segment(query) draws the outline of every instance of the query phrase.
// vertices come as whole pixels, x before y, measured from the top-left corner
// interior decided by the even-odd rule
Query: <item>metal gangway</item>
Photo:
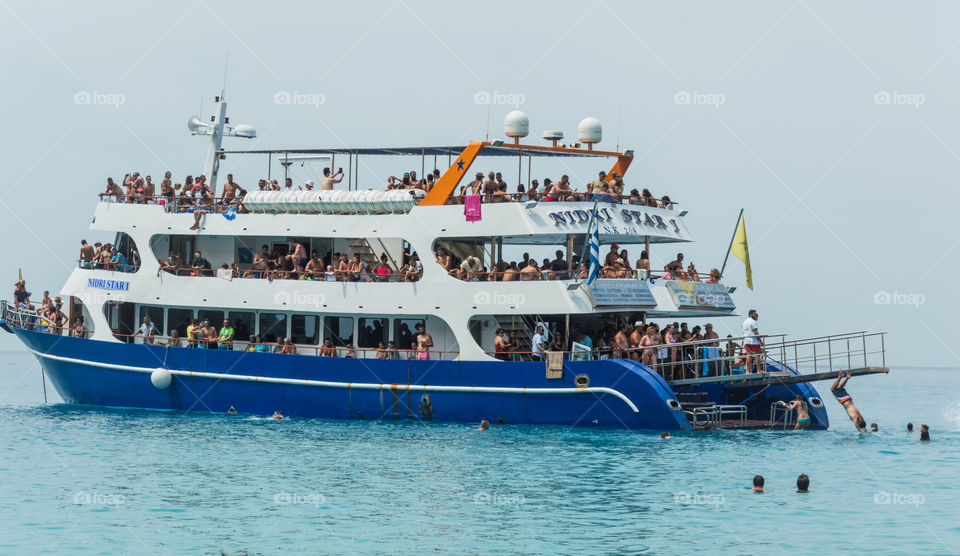
[[[762,343],[761,352],[754,355],[749,369],[745,368],[746,356],[735,342],[736,349],[707,348],[708,343],[716,344],[717,340],[671,344],[685,357],[657,368],[671,386],[688,386],[707,383],[728,383],[745,382],[744,387],[772,384],[788,384],[834,379],[841,370],[855,376],[889,372],[885,359],[885,332],[855,332],[792,340],[783,335],[760,336]],[[795,375],[790,369],[796,370],[799,374]],[[736,339],[728,338],[728,344]],[[691,358],[691,352],[697,355]]]

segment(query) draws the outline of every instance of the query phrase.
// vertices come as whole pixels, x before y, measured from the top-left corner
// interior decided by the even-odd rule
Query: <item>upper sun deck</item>
[[[573,147],[506,144],[499,142],[474,142],[464,146],[430,147],[229,151],[222,154],[265,155],[284,164],[299,157],[324,156],[333,164],[336,156],[348,156],[348,168],[358,167],[360,156],[421,156],[423,168],[428,157],[448,157],[449,167],[441,176],[438,170],[420,181],[412,171],[401,180],[390,179],[386,189],[360,189],[354,171],[347,174],[346,189],[316,190],[309,181],[306,190],[288,183],[287,189],[277,190],[276,181],[261,180],[259,190],[229,192],[228,196],[216,198],[210,188],[168,188],[154,196],[131,190],[102,194],[93,228],[113,231],[152,226],[161,231],[203,228],[205,233],[244,234],[296,232],[306,226],[344,237],[385,232],[463,238],[499,237],[504,244],[562,244],[569,235],[585,234],[592,218],[596,218],[603,242],[634,243],[663,243],[693,241],[681,217],[685,215],[668,196],[658,199],[648,192],[624,191],[623,178],[633,158],[632,151],[612,152]],[[531,179],[531,160],[542,157],[616,158],[611,170],[579,190],[563,176],[556,184],[546,178],[541,186]],[[527,183],[512,194],[498,175],[485,181],[479,172],[471,183],[462,183],[477,157],[518,158],[520,165],[527,160]]]

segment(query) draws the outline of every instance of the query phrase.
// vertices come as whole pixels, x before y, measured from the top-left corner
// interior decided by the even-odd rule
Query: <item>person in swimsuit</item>
[[[639,345],[643,348],[641,354],[641,363],[649,367],[655,372],[657,371],[657,348],[656,331],[655,326],[651,325],[646,328],[646,333],[641,339]]]
[[[831,392],[835,397],[839,403],[843,406],[849,417],[853,422],[858,432],[866,432],[866,421],[855,405],[852,401],[852,396],[845,390],[845,386],[851,377],[849,370],[847,371],[845,377],[842,369],[838,374],[837,378],[831,387]]]
[[[797,410],[797,420],[795,430],[801,430],[805,429],[810,425],[811,421],[809,416],[808,407],[802,395],[797,395],[794,400],[788,404],[782,401],[778,402],[781,406],[785,407],[788,411]]]

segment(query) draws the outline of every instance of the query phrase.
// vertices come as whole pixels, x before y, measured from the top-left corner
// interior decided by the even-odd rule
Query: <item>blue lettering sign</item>
[[[116,291],[129,291],[130,283],[127,281],[111,280],[95,278],[88,278],[88,287]]]

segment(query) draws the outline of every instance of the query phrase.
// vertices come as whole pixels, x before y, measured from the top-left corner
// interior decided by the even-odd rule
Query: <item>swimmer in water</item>
[[[862,433],[867,431],[865,419],[852,401],[852,398],[845,389],[845,386],[851,377],[849,369],[844,379],[844,373],[841,369],[836,380],[831,387],[831,392],[846,411],[849,417],[854,424],[858,432]]]
[[[811,422],[809,415],[807,403],[804,400],[802,395],[797,395],[794,400],[788,404],[780,400],[778,404],[784,407],[789,411],[796,410],[797,414],[797,419],[795,427],[795,430],[802,430],[807,428]]]
[[[810,482],[809,477],[805,474],[800,474],[797,479],[797,493],[809,493],[809,484]]]
[[[912,433],[914,432],[914,428],[912,423],[908,423],[907,426],[907,431],[908,433]]]
[[[275,411],[275,413],[268,419],[275,420],[280,420],[284,419],[284,416],[279,412],[281,411]]]
[[[921,424],[920,440],[923,441],[930,441],[929,427],[925,424]]]
[[[878,432],[878,425],[875,423],[873,423],[869,426],[871,426],[871,431],[874,432]]]
[[[236,414],[238,413],[234,406],[230,406],[230,407],[227,412],[229,414]]]
[[[670,439],[671,437],[670,433],[665,431],[662,433],[660,438],[663,439]]]
[[[763,493],[764,491],[764,479],[762,475],[756,475],[753,479],[753,485],[752,492]]]
[[[474,430],[483,431],[489,430],[490,426],[489,420],[483,419],[480,424],[480,427]]]

